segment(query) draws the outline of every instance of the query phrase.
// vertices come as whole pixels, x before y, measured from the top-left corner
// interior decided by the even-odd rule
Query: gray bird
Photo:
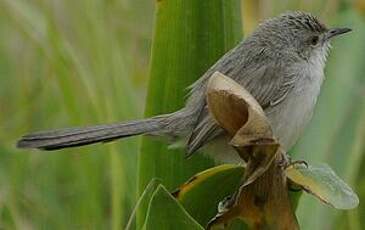
[[[53,150],[90,144],[98,142],[106,142],[121,138],[138,135],[164,136],[173,141],[183,140],[188,156],[203,147],[208,148],[207,153],[219,162],[240,162],[241,160],[233,148],[228,145],[228,138],[225,132],[212,118],[208,111],[205,95],[206,87],[209,78],[216,70],[235,80],[253,95],[265,111],[273,130],[274,134],[281,144],[284,150],[288,151],[296,142],[311,118],[324,78],[324,69],[326,60],[330,47],[330,40],[336,36],[348,32],[352,29],[344,28],[335,28],[329,29],[315,17],[308,13],[302,12],[289,12],[265,21],[249,36],[217,61],[204,75],[191,86],[190,94],[185,107],[175,112],[150,118],[107,125],[102,125],[80,128],[73,128],[33,133],[23,136],[17,143],[18,148],[36,148],[44,150]]]

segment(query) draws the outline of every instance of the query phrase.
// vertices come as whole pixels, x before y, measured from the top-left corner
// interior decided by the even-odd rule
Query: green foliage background
[[[14,146],[15,140],[24,133],[35,130],[109,122],[142,117],[148,79],[154,8],[154,2],[147,0],[112,0],[108,1],[92,0],[64,1],[50,0],[0,0],[0,229],[123,229],[136,202],[137,186],[138,138],[127,139],[112,144],[73,149],[51,153],[17,150]],[[248,35],[261,19],[292,9],[304,9],[322,17],[327,24],[351,26],[354,30],[352,34],[335,41],[326,71],[327,79],[311,126],[293,151],[295,158],[301,158],[313,162],[324,161],[329,163],[337,173],[356,189],[362,201],[365,197],[364,166],[365,137],[365,0],[359,0],[301,0],[288,1],[280,0],[243,0],[243,32]],[[302,229],[360,229],[365,223],[365,208],[361,203],[357,210],[346,212],[335,211],[320,204],[312,198],[303,196],[299,204],[298,214]]]

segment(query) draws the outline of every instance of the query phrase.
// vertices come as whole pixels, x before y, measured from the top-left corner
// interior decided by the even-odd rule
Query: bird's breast
[[[311,119],[324,77],[323,73],[323,69],[321,65],[313,65],[309,63],[304,63],[306,64],[300,65],[293,70],[298,74],[296,83],[283,101],[279,104],[271,108],[267,109],[266,113],[272,126],[274,134],[286,151],[290,150],[300,137]]]

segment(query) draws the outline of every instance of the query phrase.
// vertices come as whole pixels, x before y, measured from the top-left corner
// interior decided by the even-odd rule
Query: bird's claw
[[[288,164],[287,164],[285,168],[294,167],[292,166],[299,165],[304,165],[307,169],[308,167],[308,163],[304,160],[298,160],[292,161],[290,160]]]
[[[291,157],[289,155],[285,154],[284,153],[283,157],[278,164],[281,167],[285,169],[286,169],[290,167],[292,167],[296,165],[305,165],[306,168],[308,168],[308,163],[304,160],[297,160],[293,161]]]

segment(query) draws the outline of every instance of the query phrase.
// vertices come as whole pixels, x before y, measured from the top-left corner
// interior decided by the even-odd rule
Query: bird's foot
[[[290,159],[288,164],[287,164],[285,168],[294,167],[292,166],[299,165],[304,165],[307,169],[308,167],[308,163],[304,160],[297,160],[293,161]]]
[[[297,160],[293,161],[291,157],[289,155],[285,154],[283,154],[283,156],[279,163],[277,164],[281,167],[285,169],[286,169],[293,166],[298,165],[305,165],[305,167],[308,167],[308,163],[304,160]]]

